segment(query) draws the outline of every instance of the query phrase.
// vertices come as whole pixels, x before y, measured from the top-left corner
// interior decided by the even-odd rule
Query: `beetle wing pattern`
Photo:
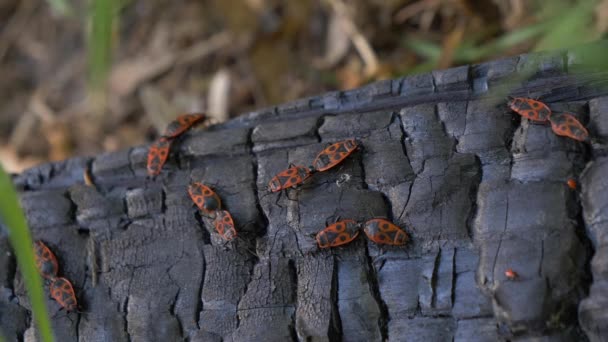
[[[508,103],[509,107],[514,111],[523,117],[534,121],[541,122],[546,122],[551,115],[551,111],[549,107],[544,103],[539,101],[527,98],[516,97],[511,99]]]
[[[190,196],[192,200],[196,205],[199,209],[207,214],[211,214],[215,211],[221,209],[221,201],[219,197],[212,189],[205,185],[198,182],[196,182],[189,185],[188,190]]]
[[[50,285],[50,293],[51,297],[61,305],[65,310],[70,311],[75,311],[77,308],[77,302],[74,290],[70,281],[65,278],[61,277],[55,279]]]
[[[235,227],[234,222],[229,212],[225,210],[219,210],[214,221],[216,230],[221,237],[226,240],[230,241],[237,237],[237,233]]]
[[[317,155],[313,162],[313,166],[316,171],[325,171],[335,166],[341,162],[353,152],[358,146],[355,139],[349,139],[343,141],[337,142],[328,146]]]
[[[186,131],[196,123],[205,119],[205,114],[183,114],[178,117],[174,120],[168,124],[162,137],[170,138],[174,138],[182,134]]]
[[[557,135],[562,136],[568,137],[578,141],[586,141],[588,138],[588,132],[584,126],[572,115],[567,113],[553,113],[549,118],[553,132]]]
[[[301,166],[296,165],[289,168],[281,172],[272,178],[269,183],[269,187],[272,192],[277,192],[287,188],[296,186],[302,183],[312,175],[308,168]]]
[[[38,269],[40,274],[46,279],[53,279],[57,276],[58,270],[58,264],[57,260],[55,256],[51,251],[43,242],[38,240],[35,243],[34,247],[36,263]]]
[[[370,240],[378,244],[395,245],[402,245],[406,244],[409,238],[406,232],[391,222],[385,219],[380,219],[371,219],[364,224],[364,232]]]
[[[350,243],[352,241],[359,235],[359,226],[355,220],[340,220],[328,226],[316,234],[316,238],[319,248],[327,248],[334,247]]]
[[[147,157],[147,171],[150,176],[155,176],[159,174],[169,155],[170,146],[172,141],[165,137],[161,137],[155,142],[150,146]]]

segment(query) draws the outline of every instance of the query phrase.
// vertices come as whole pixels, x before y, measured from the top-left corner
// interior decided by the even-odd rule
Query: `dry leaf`
[[[9,145],[0,146],[0,162],[5,170],[9,173],[19,173],[26,169],[34,166],[43,162],[45,160],[32,157],[20,157],[16,152],[14,148]]]
[[[209,117],[214,118],[219,122],[223,122],[228,120],[229,100],[231,81],[231,76],[228,70],[224,69],[219,69],[215,74],[211,80],[208,95],[208,104],[207,113]]]
[[[336,71],[336,76],[339,82],[341,90],[353,89],[359,86],[364,82],[365,78],[362,74],[362,68],[361,61],[353,57],[348,60],[345,66],[341,68]]]
[[[599,32],[606,32],[608,29],[608,0],[604,0],[597,4],[597,5],[595,9],[596,23],[596,30]]]
[[[143,83],[155,77],[169,69],[174,63],[176,56],[174,52],[167,50],[166,52],[156,55],[145,55],[136,57],[122,62],[112,68],[109,79],[110,90],[114,95],[122,97],[128,96],[134,91]]]
[[[72,152],[71,130],[66,124],[60,121],[54,121],[56,122],[49,123],[43,122],[42,127],[42,131],[49,145],[49,159],[53,161],[61,160],[69,158],[73,151]]]
[[[142,87],[138,94],[143,107],[146,114],[156,129],[158,133],[162,133],[167,125],[173,118],[173,114],[174,114],[180,111],[173,106],[162,92],[157,87],[150,85]]]
[[[365,75],[368,77],[375,75],[378,69],[379,65],[378,59],[374,50],[365,36],[363,35],[355,24],[351,14],[345,3],[340,0],[326,0],[331,6],[336,15],[340,18],[339,21],[342,25],[344,30],[348,35],[365,64]]]
[[[331,17],[329,22],[326,42],[325,55],[321,58],[313,62],[316,67],[323,69],[331,68],[341,61],[347,53],[351,45],[351,41],[347,33],[344,29],[344,26],[339,16],[334,13]]]
[[[462,41],[464,34],[466,26],[464,22],[460,22],[455,28],[444,37],[442,44],[442,50],[439,61],[437,67],[440,69],[448,68],[452,65],[454,54],[456,50]]]

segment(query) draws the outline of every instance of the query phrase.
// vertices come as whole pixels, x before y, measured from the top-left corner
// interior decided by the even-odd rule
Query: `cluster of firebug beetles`
[[[371,241],[384,245],[405,245],[409,239],[407,233],[391,222],[382,218],[374,218],[363,223],[348,219],[335,222],[317,233],[316,240],[319,248],[329,248],[347,244],[354,240],[362,229]],[[290,188],[295,188],[302,184],[316,173],[326,171],[338,165],[358,148],[356,139],[348,139],[331,144],[323,149],[315,158],[311,166],[293,165],[275,175],[269,182],[269,191],[276,192]],[[545,123],[549,122],[555,135],[564,136],[582,142],[588,141],[589,137],[588,130],[570,113],[555,113],[543,102],[528,98],[514,97],[509,100],[508,105],[514,112],[534,122]],[[76,296],[71,282],[63,277],[58,277],[59,266],[56,257],[44,243],[38,240],[34,246],[37,267],[41,275],[49,284],[50,295],[65,311],[75,311],[78,307]],[[213,217],[216,231],[225,241],[230,241],[238,237],[231,214],[226,210],[222,210],[221,201],[218,195],[208,186],[199,182],[193,182],[187,189],[192,200],[204,215]],[[204,114],[183,114],[169,124],[161,137],[150,146],[147,157],[147,171],[150,176],[159,175],[169,155],[171,145],[176,138],[198,123],[206,119]],[[516,280],[519,276],[513,269],[509,268],[504,272],[508,280]],[[576,189],[577,185],[575,179],[570,179],[566,182],[571,189]]]
[[[34,248],[36,264],[40,274],[49,284],[49,289],[50,295],[61,307],[67,311],[76,311],[78,307],[77,299],[72,285],[70,281],[64,277],[58,277],[59,266],[56,257],[53,253],[43,242],[38,240],[34,243]],[[174,121],[169,124],[164,133],[157,141],[153,143],[148,152],[147,161],[147,171],[150,176],[155,176],[159,174],[169,155],[171,145],[174,139],[185,132],[195,124],[205,119],[205,116],[201,114],[187,114],[179,117]],[[87,168],[84,175],[85,183],[89,184],[93,184]],[[230,236],[229,228],[223,228],[224,233],[223,237]],[[231,223],[230,214],[226,212]]]
[[[317,245],[321,248],[329,248],[347,244],[354,240],[359,234],[361,228],[370,240],[378,244],[389,245],[393,245],[397,246],[406,244],[409,239],[407,234],[400,228],[388,220],[380,218],[375,218],[363,223],[359,223],[354,220],[347,219],[338,221],[328,226],[316,234]]]
[[[168,157],[173,140],[185,132],[197,123],[202,121],[207,117],[203,114],[185,114],[180,116],[175,120],[169,123],[162,136],[150,146],[147,157],[147,171],[149,176],[157,176],[161,171]]]
[[[362,227],[368,238],[378,244],[393,245],[404,245],[408,240],[408,236],[403,230],[386,219],[376,218],[368,221],[363,224],[357,222],[353,220],[344,220],[338,221],[328,226],[316,234],[316,240],[319,248],[326,248],[339,246],[347,244],[354,240],[358,235]],[[298,187],[313,175],[318,172],[324,172],[336,166],[344,160],[358,148],[358,142],[354,139],[349,139],[331,144],[323,149],[316,157],[313,161],[311,166],[289,165],[289,168],[280,172],[269,181],[269,191],[276,192],[286,189]]]
[[[523,117],[533,121],[543,123],[550,122],[553,131],[556,135],[568,137],[578,141],[585,142],[589,140],[589,135],[586,129],[572,114],[564,113],[553,113],[549,107],[544,103],[533,99],[516,97],[509,100],[508,105],[512,110]],[[577,184],[576,180],[569,178],[567,182],[568,187],[573,190],[577,190]]]
[[[218,195],[209,187],[199,182],[194,182],[188,186],[188,192],[192,200],[202,213],[206,215],[214,218],[214,225],[217,232],[225,241],[230,241],[237,237],[234,221],[230,213],[226,210],[221,210],[221,201]]]
[[[407,243],[408,237],[407,233],[386,219],[376,218],[363,223],[359,223],[353,220],[344,220],[338,221],[328,226],[316,234],[316,240],[320,248],[328,248],[346,244],[354,240],[362,229],[370,240],[378,244],[395,245],[403,245]],[[326,171],[341,163],[359,147],[356,139],[349,139],[331,144],[323,149],[316,157],[310,166],[290,164],[288,168],[280,172],[269,181],[269,191],[276,192],[290,188],[295,188],[304,183],[316,173]],[[543,102],[529,98],[515,97],[509,100],[508,105],[511,109],[523,117],[535,122],[544,123],[549,122],[553,131],[556,135],[563,136],[579,141],[587,141],[589,137],[588,130],[570,113],[555,113]],[[196,181],[189,186],[188,192],[193,202],[203,214],[213,217],[216,231],[225,241],[230,241],[237,237],[237,232],[231,214],[226,210],[222,210],[220,197],[208,186]],[[206,117],[202,114],[186,114],[180,116],[168,125],[163,135],[155,142],[150,147],[147,160],[147,171],[150,176],[158,176],[169,155],[171,145],[174,139],[185,132],[197,123],[203,121]],[[517,279],[517,273],[510,268],[504,274],[510,279]],[[567,181],[569,188],[576,189],[576,182],[572,179]]]
[[[71,283],[69,280],[63,277],[58,277],[59,266],[56,257],[53,253],[42,241],[35,241],[34,248],[36,265],[42,277],[49,282],[49,289],[50,295],[61,307],[67,311],[76,311],[78,307],[75,293]]]
[[[556,135],[568,137],[575,140],[583,142],[587,141],[589,137],[588,131],[572,114],[566,113],[555,113],[544,103],[540,101],[528,98],[515,97],[509,100],[508,104],[511,109],[523,117],[536,122],[543,123],[550,122],[552,130]]]
[[[346,140],[334,143],[328,146],[319,153],[314,160],[312,165],[307,167],[305,166],[290,164],[288,168],[282,171],[272,178],[269,184],[270,191],[277,192],[290,187],[296,187],[306,181],[315,173],[329,170],[340,163],[356,150],[358,145],[355,139]]]
[[[231,214],[226,210],[221,210],[221,201],[218,195],[209,187],[199,182],[196,182],[189,185],[188,192],[192,200],[204,215],[214,217],[214,224],[217,232],[225,240],[230,241],[237,237],[237,233],[235,227]],[[205,114],[185,114],[180,116],[175,120],[169,123],[163,135],[149,147],[147,161],[147,167],[148,175],[153,176],[159,175],[169,155],[171,145],[174,139],[184,133],[196,124],[206,119]]]
[[[394,245],[404,245],[408,240],[408,236],[403,230],[387,220],[378,218],[370,220],[362,224],[349,220],[339,221],[325,228],[316,235],[316,239],[320,248],[334,247],[349,243],[358,236],[360,229],[364,230],[369,239],[379,244]],[[269,191],[276,192],[290,188],[295,188],[302,184],[316,173],[329,170],[342,162],[358,148],[358,142],[354,139],[349,139],[331,144],[322,150],[313,161],[311,166],[294,165],[290,164],[288,168],[280,172],[269,181]],[[226,241],[231,241],[237,237],[237,232],[230,212],[222,209],[221,200],[217,194],[208,186],[200,182],[194,182],[188,186],[188,192],[193,202],[205,216],[213,218],[216,232]],[[185,132],[195,124],[205,119],[203,114],[187,114],[179,117],[169,124],[165,132],[149,149],[147,167],[149,176],[159,175],[168,157],[172,140]]]
[[[578,121],[574,115],[567,113],[557,113],[552,111],[547,104],[540,101],[528,98],[515,97],[508,100],[508,106],[515,112],[523,117],[535,122],[544,123],[550,122],[552,130],[556,135],[570,138],[578,141],[585,142],[589,140],[589,134],[586,128]],[[516,280],[520,276],[512,269],[510,268],[505,271],[505,276],[510,280]],[[567,181],[568,187],[573,190],[577,190],[577,182],[570,177]]]

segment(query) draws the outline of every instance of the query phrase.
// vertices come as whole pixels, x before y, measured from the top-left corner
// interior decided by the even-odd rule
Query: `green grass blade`
[[[438,62],[438,59],[430,59],[430,60],[420,63],[414,67],[410,69],[409,69],[403,74],[407,75],[411,75],[423,73],[432,71],[436,66]]]
[[[595,8],[596,1],[583,1],[570,8],[566,7],[561,8],[559,12],[558,20],[551,20],[552,25],[548,29],[545,35],[534,49],[537,51],[563,48],[581,44],[587,40],[592,40],[598,38],[593,32],[593,15]]]
[[[492,41],[480,46],[471,46],[471,44],[465,41],[455,52],[455,60],[462,63],[469,63],[474,62],[494,56],[503,54],[505,50],[522,43],[530,40],[543,34],[548,29],[549,25],[548,23],[542,23],[525,27],[506,33]]]
[[[91,21],[88,40],[89,77],[92,86],[98,89],[104,85],[110,66],[113,37],[114,20],[117,12],[117,4],[115,0],[93,0],[89,15]]]
[[[526,27],[507,33],[500,37],[492,41],[480,46],[476,46],[474,41],[468,40],[463,41],[454,53],[454,60],[460,63],[472,63],[496,55],[500,55],[505,50],[541,35],[550,27],[549,23],[544,22],[539,24]],[[404,41],[405,46],[417,54],[428,59],[437,61],[442,52],[441,46],[433,42],[414,38],[409,38]]]
[[[415,38],[406,38],[403,42],[405,46],[417,54],[426,58],[434,60],[438,60],[441,54],[442,50],[441,46],[431,41]]]
[[[31,304],[34,318],[42,341],[53,341],[53,336],[46,306],[41,277],[38,273],[35,263],[32,238],[28,228],[25,216],[20,206],[18,198],[9,176],[0,165],[0,208],[0,220],[8,229],[10,241],[17,259],[18,266],[24,279],[27,291]]]

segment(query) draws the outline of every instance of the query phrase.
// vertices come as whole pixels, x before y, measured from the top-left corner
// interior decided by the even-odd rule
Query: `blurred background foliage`
[[[372,81],[514,55],[530,51],[563,48],[602,38],[608,28],[608,0],[368,0],[321,0],[299,1],[262,0],[0,0],[0,93],[4,94],[0,107],[0,160],[9,171],[16,172],[40,162],[114,150],[148,142],[170,120],[181,112],[205,110],[219,122],[251,110],[331,90],[351,89]]]

